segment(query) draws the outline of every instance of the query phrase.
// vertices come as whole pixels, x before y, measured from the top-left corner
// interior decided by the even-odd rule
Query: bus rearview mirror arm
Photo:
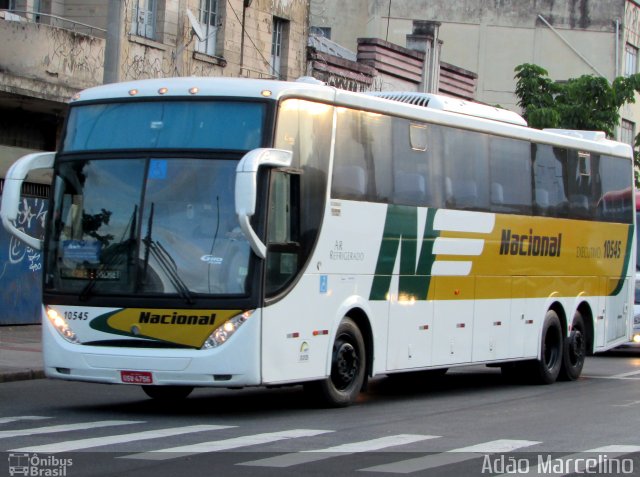
[[[42,153],[35,153],[26,155],[17,160],[9,169],[6,175],[4,185],[0,210],[0,215],[3,225],[7,232],[19,239],[35,250],[41,250],[42,246],[42,241],[29,235],[23,231],[17,228],[16,224],[18,219],[21,191],[22,185],[29,172],[40,169],[49,169],[53,167],[54,160],[55,156],[55,152],[46,152]]]
[[[254,253],[262,259],[266,258],[266,246],[257,235],[250,223],[250,219],[255,213],[257,197],[257,175],[260,167],[290,167],[292,163],[292,153],[286,150],[259,148],[248,152],[240,161],[236,169],[235,196],[235,207],[240,227],[247,239]]]

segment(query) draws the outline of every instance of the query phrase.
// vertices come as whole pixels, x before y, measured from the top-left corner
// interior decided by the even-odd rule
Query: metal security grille
[[[49,196],[51,186],[47,184],[28,183],[24,183],[22,187],[22,195],[26,197],[38,198],[47,199]],[[0,195],[4,188],[5,179],[0,179]]]

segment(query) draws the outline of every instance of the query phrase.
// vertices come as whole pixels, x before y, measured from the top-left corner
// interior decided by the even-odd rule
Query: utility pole
[[[108,20],[105,51],[105,57],[103,79],[103,84],[118,82],[119,78],[120,50],[120,44],[122,36],[123,0],[109,0],[108,5]]]

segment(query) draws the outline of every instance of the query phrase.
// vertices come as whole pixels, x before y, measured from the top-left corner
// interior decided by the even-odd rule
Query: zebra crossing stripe
[[[421,471],[458,463],[482,457],[489,454],[503,452],[510,452],[517,449],[534,445],[541,443],[537,441],[513,440],[497,440],[470,446],[451,450],[443,453],[424,456],[358,470],[362,471],[379,472],[385,472],[405,474]]]
[[[632,372],[628,372],[619,374],[612,376],[612,378],[626,378],[634,376],[640,375],[640,371],[630,371]]]
[[[288,467],[300,464],[304,464],[349,454],[375,451],[394,446],[398,446],[429,439],[434,439],[441,436],[422,435],[402,434],[400,435],[389,436],[371,440],[351,443],[326,448],[296,452],[268,458],[240,463],[236,465],[268,467]]]
[[[290,430],[237,437],[223,440],[213,441],[158,450],[124,456],[120,458],[147,460],[166,460],[203,453],[223,451],[244,447],[275,442],[283,440],[304,437],[311,437],[334,431],[324,430],[298,429]]]
[[[14,416],[10,417],[4,417],[0,418],[0,425],[19,421],[24,420],[38,420],[49,419],[49,417],[39,416]]]
[[[138,424],[144,423],[146,421],[132,421],[110,420],[108,421],[100,421],[71,424],[50,426],[10,431],[0,431],[0,438],[6,438],[27,436],[34,435],[53,433],[72,431],[123,425]]]
[[[75,440],[45,445],[20,448],[10,450],[14,452],[47,453],[53,453],[66,452],[108,445],[160,438],[192,433],[210,431],[230,428],[236,426],[208,425],[194,425],[192,426],[186,426],[138,432],[134,433]]]
[[[483,454],[504,453],[513,451],[525,447],[527,447],[541,443],[539,441],[517,440],[502,439],[479,444],[449,451],[453,453],[478,453]]]
[[[548,454],[540,454],[537,459],[529,468],[529,472],[520,473],[517,475],[524,475],[528,477],[548,476],[559,477],[565,476],[571,474],[593,474],[604,475],[608,474],[615,475],[619,474],[619,457],[630,454],[640,452],[640,446],[630,445],[609,445],[555,458]],[[512,474],[503,474],[495,477],[505,477]]]

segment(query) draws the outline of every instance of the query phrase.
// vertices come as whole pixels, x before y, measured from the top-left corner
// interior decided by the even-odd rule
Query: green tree
[[[515,67],[516,89],[515,93],[519,100],[518,105],[522,108],[524,117],[532,128],[559,128],[603,131],[612,138],[614,130],[620,121],[619,109],[625,104],[635,102],[634,92],[640,92],[640,73],[626,77],[617,77],[610,85],[605,78],[589,75],[585,75],[562,82],[555,82],[548,77],[548,71],[537,65],[525,63]],[[636,168],[635,186],[640,187],[640,179],[638,172],[640,165],[640,154],[634,151],[634,160]],[[635,140],[636,146],[640,146],[640,133]]]

